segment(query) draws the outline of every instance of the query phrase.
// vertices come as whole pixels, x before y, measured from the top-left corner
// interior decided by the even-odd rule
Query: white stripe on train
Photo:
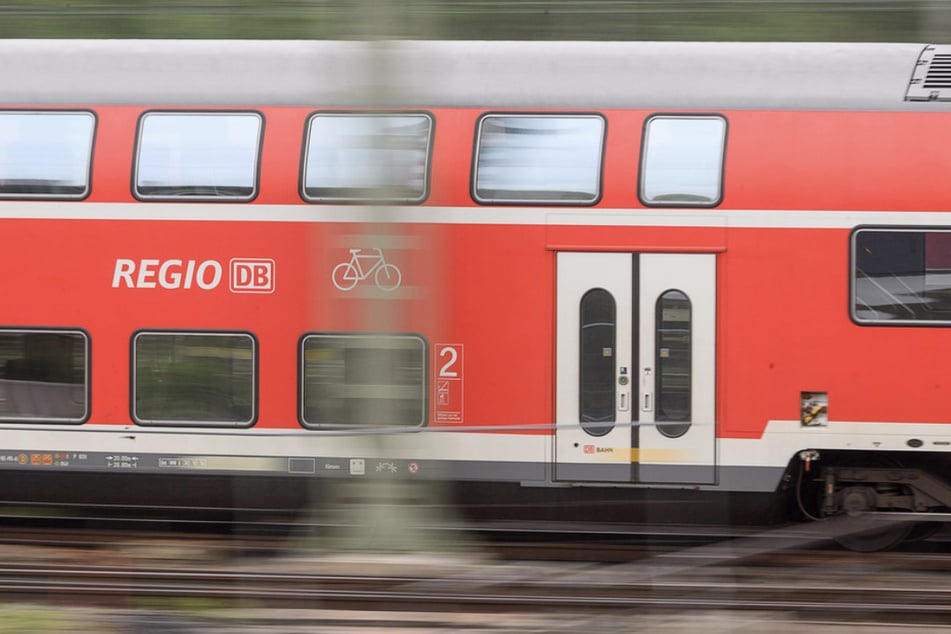
[[[570,209],[547,207],[493,207],[411,206],[218,204],[175,203],[170,204],[4,201],[0,205],[0,219],[93,220],[135,220],[322,223],[522,225],[549,226],[649,226],[729,228],[793,228],[846,229],[863,225],[951,226],[951,212],[820,210],[740,210],[719,208],[712,210],[660,209]]]

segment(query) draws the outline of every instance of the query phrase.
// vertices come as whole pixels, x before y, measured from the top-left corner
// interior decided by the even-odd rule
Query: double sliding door
[[[557,317],[555,480],[583,482],[715,483],[715,402],[716,256],[712,254],[562,253],[557,256]]]

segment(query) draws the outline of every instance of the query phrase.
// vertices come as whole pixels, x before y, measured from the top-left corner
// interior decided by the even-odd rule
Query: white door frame
[[[556,423],[554,455],[554,478],[559,481],[590,482],[628,482],[670,484],[711,484],[716,482],[715,394],[716,278],[716,254],[657,254],[561,252],[557,253],[556,320]],[[603,352],[614,359],[614,421],[598,425],[581,420],[581,299],[594,288],[610,292],[616,302],[616,342],[613,350]],[[662,353],[655,344],[657,300],[667,291],[678,290],[689,298],[690,333],[690,414],[688,422],[679,421],[674,427],[657,420],[656,367]]]

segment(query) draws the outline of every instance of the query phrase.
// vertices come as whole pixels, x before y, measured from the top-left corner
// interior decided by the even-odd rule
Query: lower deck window
[[[89,387],[89,342],[85,333],[77,331],[6,329],[0,331],[0,421],[15,421],[81,423],[89,417]]]
[[[253,424],[256,416],[255,388],[256,382],[256,342],[249,333],[235,333],[138,332],[134,337],[132,349],[133,379],[133,418],[137,424],[208,425],[245,426]]]
[[[893,229],[863,228],[855,231],[852,237],[852,316],[859,324],[899,324],[922,325],[951,323],[951,230]]]
[[[301,374],[301,422],[306,426],[420,426],[426,423],[427,403],[427,345],[421,337],[413,335],[340,334],[311,334],[302,339],[300,352]]]

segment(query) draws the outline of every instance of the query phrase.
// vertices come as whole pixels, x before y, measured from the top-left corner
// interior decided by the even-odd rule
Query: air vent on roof
[[[926,46],[920,55],[906,94],[906,101],[951,101],[951,46]]]

